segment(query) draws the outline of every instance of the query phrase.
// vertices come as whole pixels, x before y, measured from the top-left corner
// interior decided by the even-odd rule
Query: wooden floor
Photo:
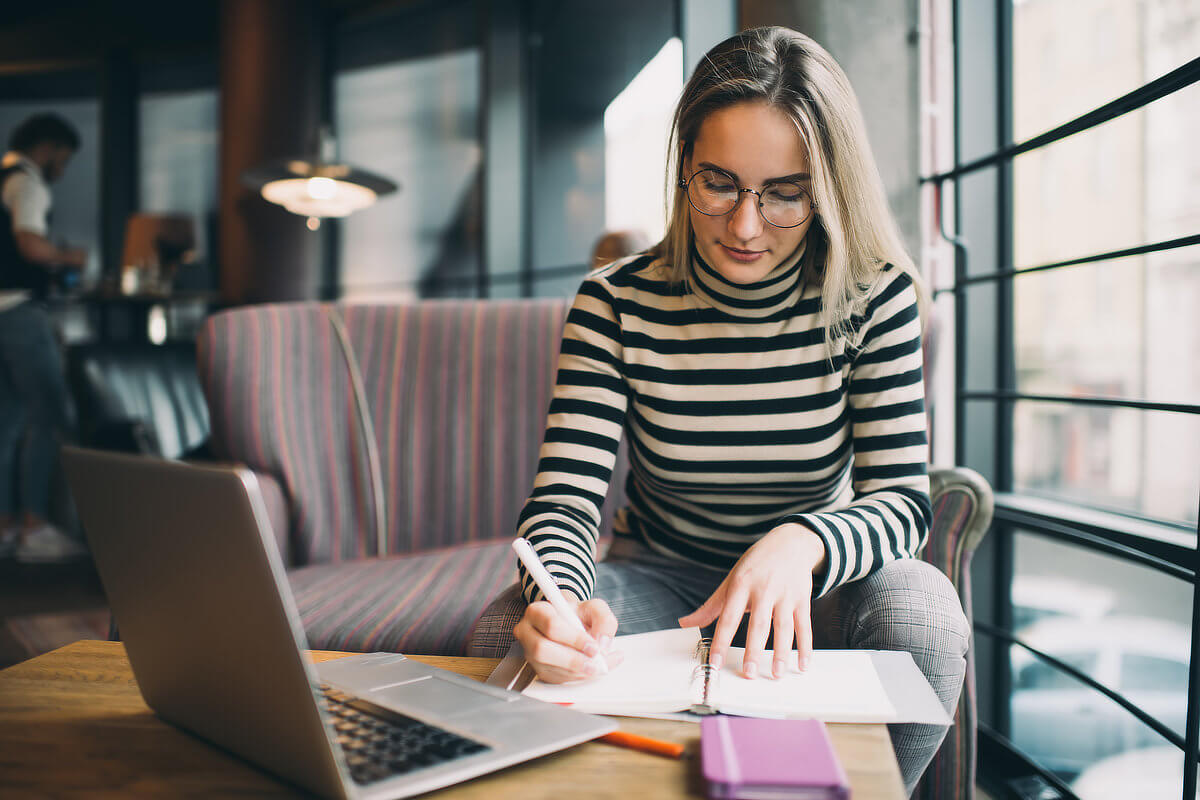
[[[67,614],[93,612],[106,609],[106,601],[99,579],[90,561],[64,565],[24,565],[7,558],[0,561],[0,668],[12,665],[33,655],[26,644],[15,638],[8,624],[12,618],[38,614]],[[95,613],[86,615],[95,619]]]

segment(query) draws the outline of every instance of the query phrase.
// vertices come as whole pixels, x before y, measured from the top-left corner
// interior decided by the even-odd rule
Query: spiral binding
[[[692,674],[692,685],[700,683],[702,688],[701,701],[688,708],[691,713],[699,715],[713,715],[718,713],[717,709],[710,703],[710,695],[714,690],[720,673],[708,662],[712,640],[708,638],[703,638],[698,641],[693,656],[699,662]]]

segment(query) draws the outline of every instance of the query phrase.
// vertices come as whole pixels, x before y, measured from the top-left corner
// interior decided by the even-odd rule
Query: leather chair
[[[68,379],[78,418],[78,433],[81,445],[103,449],[113,449],[171,458],[179,458],[201,447],[207,439],[209,430],[208,410],[196,371],[195,346],[189,342],[160,345],[140,344],[83,344],[69,348],[66,355]]]

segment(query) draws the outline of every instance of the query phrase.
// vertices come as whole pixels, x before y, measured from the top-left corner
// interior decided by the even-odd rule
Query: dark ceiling
[[[215,68],[221,0],[123,0],[42,0],[10,8],[0,22],[0,76],[7,76],[3,89],[6,95],[70,96],[96,77],[96,67],[116,53],[140,61],[165,61],[168,65],[154,73],[165,81],[215,81]],[[530,64],[539,97],[549,99],[556,116],[594,119],[676,30],[674,3],[643,0],[524,0]],[[340,25],[353,42],[352,52],[338,52],[336,62],[342,68],[405,57],[420,57],[442,49],[480,46],[486,8],[471,0],[314,0],[317,11],[326,17],[328,26]],[[276,0],[299,5],[303,0]]]
[[[111,51],[129,49],[148,54],[212,48],[216,42],[218,2],[147,2],[140,0],[125,2],[89,2],[85,0],[40,0],[17,6],[11,3],[0,24],[0,63],[6,72],[18,71],[24,63],[40,70],[55,64],[72,65],[97,61]]]
[[[220,0],[120,0],[37,0],[20,4],[8,3],[0,23],[0,71],[11,73],[25,68],[42,69],[55,64],[71,65],[97,61],[113,51],[128,50],[147,57],[193,51],[214,51],[217,41]],[[431,5],[436,0],[311,0],[317,10],[334,22],[351,17]],[[282,0],[298,7],[304,0]]]

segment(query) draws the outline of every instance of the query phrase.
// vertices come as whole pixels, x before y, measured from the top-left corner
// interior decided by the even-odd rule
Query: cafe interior
[[[565,312],[588,271],[662,240],[673,184],[665,168],[672,111],[688,76],[712,46],[742,29],[780,24],[810,35],[834,55],[854,85],[893,216],[932,294],[923,347],[931,463],[949,466],[933,505],[960,522],[924,555],[950,576],[975,627],[968,683],[951,736],[915,797],[1110,797],[1089,765],[1166,741],[1174,777],[1187,714],[1193,767],[1198,678],[1180,642],[1196,639],[1194,604],[1196,448],[1169,457],[1176,498],[1156,501],[1104,489],[1109,460],[1080,443],[1067,412],[1042,426],[1036,400],[1088,404],[1080,395],[1120,396],[1125,385],[1099,379],[1041,389],[1019,365],[1043,319],[1013,304],[1012,283],[1020,270],[1142,257],[1144,242],[1177,260],[1181,303],[1200,299],[1195,204],[1170,231],[1146,223],[1137,240],[1109,242],[1093,222],[1056,221],[1077,249],[1045,255],[1020,243],[1043,199],[1083,173],[1064,171],[1028,190],[1038,133],[1068,144],[1094,106],[1104,122],[1179,107],[1158,124],[1148,117],[1137,152],[1163,147],[1197,168],[1187,136],[1153,138],[1167,124],[1198,133],[1195,97],[1200,16],[1163,2],[1105,0],[1113,15],[1137,5],[1144,30],[1183,29],[1148,67],[1028,124],[1012,98],[1041,79],[1062,97],[1097,72],[1073,62],[1083,17],[1057,0],[603,0],[182,0],[172,3],[51,0],[9,4],[0,22],[0,136],[36,113],[51,112],[71,123],[81,143],[52,190],[51,242],[86,251],[86,266],[59,275],[46,295],[68,391],[62,443],[150,458],[241,462],[260,475],[268,514],[314,649],[461,654],[473,620],[517,575],[507,546],[537,462]],[[1169,601],[1130,600],[1138,614],[1168,616],[1179,659],[1170,708],[1116,745],[1065,757],[1073,733],[1039,739],[1020,712],[1023,648],[1011,635],[1042,612],[1095,621],[1088,611],[1061,610],[1089,595],[1082,576],[1057,578],[1071,547],[1094,559],[1127,558],[1170,574]],[[50,564],[0,557],[0,670],[81,640],[121,639],[101,575],[88,555]],[[1140,329],[1178,363],[1195,362],[1196,318],[1154,313],[1154,253],[1146,260]],[[1193,369],[1159,398],[1098,401],[1180,419],[1178,430],[1195,431],[1200,374]],[[51,522],[86,551],[88,536],[61,471],[51,487]],[[479,595],[431,621],[418,612],[459,585]],[[1094,696],[1112,687],[1048,645],[1068,683],[1081,673]],[[1056,62],[1020,36],[1035,27],[1055,42]],[[353,605],[356,587],[383,586],[364,609]],[[307,613],[337,596],[340,617]],[[1168,173],[1148,160],[1142,189]],[[1053,585],[1044,609],[1027,587]],[[1050,440],[1076,457],[1040,455]],[[1192,327],[1155,330],[1155,318]],[[1048,510],[1025,494],[1065,504]],[[1108,159],[1101,142],[1085,158]]]

